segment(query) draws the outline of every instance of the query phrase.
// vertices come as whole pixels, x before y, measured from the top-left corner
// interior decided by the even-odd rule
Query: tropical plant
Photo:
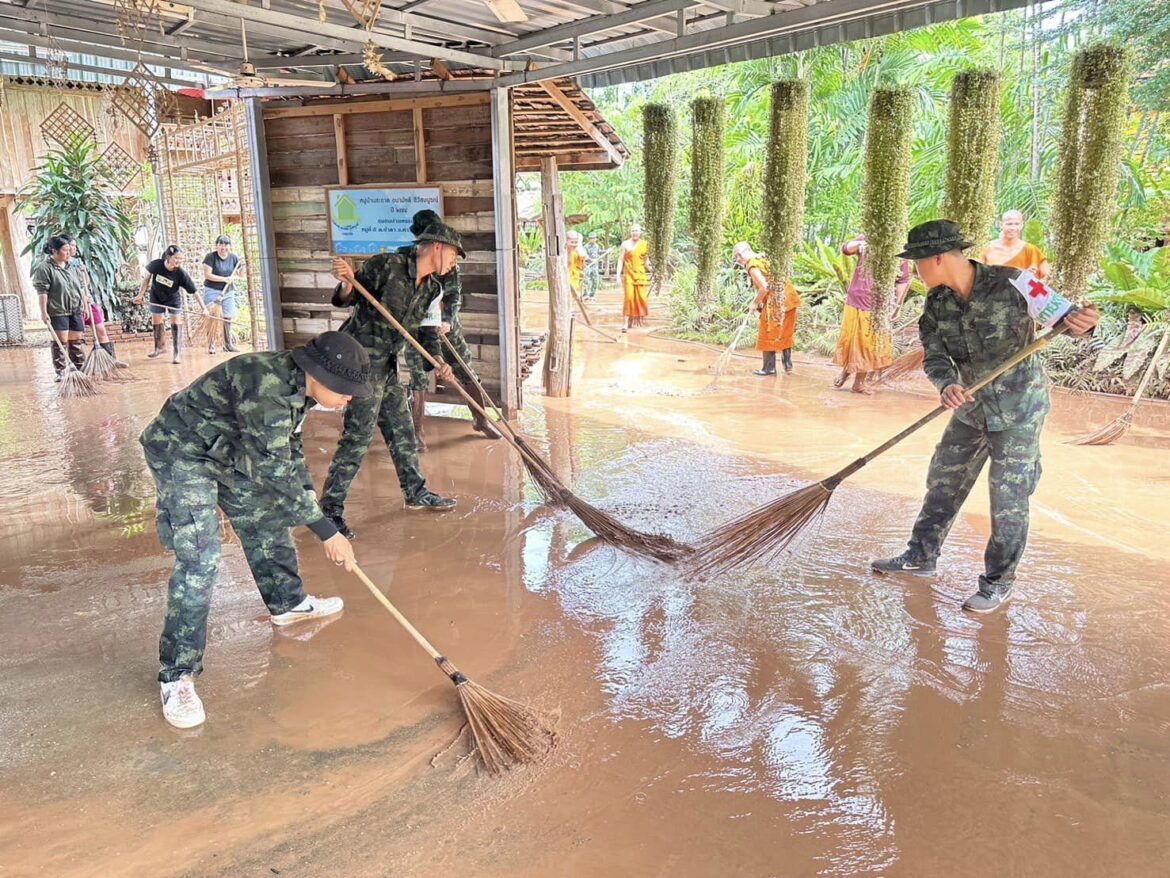
[[[717,98],[703,97],[692,101],[691,188],[689,210],[689,232],[694,246],[697,275],[695,287],[696,304],[700,312],[706,311],[710,304],[712,288],[720,261],[720,251],[723,240],[725,154],[724,145],[725,109],[723,101]]]
[[[1127,50],[1119,47],[1098,44],[1078,52],[1074,59],[1067,91],[1060,162],[1054,195],[1054,257],[1056,285],[1073,298],[1082,297],[1101,257],[1114,214],[1121,161],[1121,152],[1128,101],[1130,66]]]
[[[764,251],[768,255],[771,274],[769,281],[774,306],[778,308],[783,304],[778,301],[791,276],[796,252],[801,242],[803,230],[808,152],[808,83],[803,79],[775,81],[771,89],[771,106],[763,207]]]
[[[897,255],[904,247],[907,230],[913,107],[914,95],[908,87],[876,88],[871,98],[866,143],[862,228],[866,236],[866,265],[873,280],[872,320],[875,330],[887,329],[899,260]]]
[[[670,270],[670,253],[673,245],[677,182],[679,169],[677,119],[672,108],[664,104],[647,104],[643,109],[643,148],[644,184],[643,193],[647,231],[649,239],[650,289],[651,294],[659,291]]]
[[[1121,363],[1120,374],[1125,382],[1135,377],[1156,349],[1163,334],[1170,329],[1170,247],[1163,247],[1141,252],[1125,244],[1117,243],[1107,247],[1107,257],[1102,264],[1100,277],[1089,297],[1097,304],[1122,306],[1129,317],[1127,332],[1103,344],[1094,362],[1094,371],[1105,371]],[[1170,355],[1165,355],[1156,367],[1159,378],[1163,378],[1170,367]]]
[[[995,187],[1000,125],[999,98],[999,77],[992,69],[977,68],[957,73],[952,83],[947,139],[946,191],[943,212],[946,217],[955,221],[966,236],[975,243],[985,241],[989,233],[995,209]]]
[[[18,195],[17,208],[33,218],[29,241],[21,255],[31,254],[33,262],[39,261],[50,238],[67,232],[74,237],[92,282],[92,296],[113,317],[121,316],[122,305],[114,289],[118,270],[133,253],[133,217],[119,202],[95,143],[89,138],[73,137],[64,146],[47,151],[33,177]]]

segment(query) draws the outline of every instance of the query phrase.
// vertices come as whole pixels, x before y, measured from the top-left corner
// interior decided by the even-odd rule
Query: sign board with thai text
[[[414,213],[428,208],[442,216],[442,191],[440,186],[378,186],[326,187],[330,254],[337,256],[366,257],[395,250],[414,241],[410,228]]]

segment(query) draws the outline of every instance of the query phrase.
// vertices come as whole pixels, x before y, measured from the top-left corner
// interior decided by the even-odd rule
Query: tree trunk
[[[556,157],[549,156],[541,159],[542,208],[549,301],[549,328],[543,376],[544,390],[549,397],[568,397],[571,367],[571,309],[564,225],[563,200],[560,190]]]

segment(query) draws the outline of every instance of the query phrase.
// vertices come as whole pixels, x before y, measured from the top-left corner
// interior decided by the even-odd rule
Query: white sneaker
[[[272,615],[271,620],[272,624],[282,627],[305,620],[322,618],[334,615],[342,611],[344,605],[342,599],[338,597],[321,598],[309,595],[294,608],[284,613]]]
[[[161,698],[164,717],[172,726],[182,729],[194,728],[205,722],[205,712],[201,701],[195,690],[193,680],[188,676],[183,676],[177,681],[160,683]]]

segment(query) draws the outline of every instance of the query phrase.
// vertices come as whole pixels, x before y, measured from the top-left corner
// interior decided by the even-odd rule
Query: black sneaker
[[[344,519],[341,515],[331,515],[326,516],[335,526],[338,532],[348,540],[353,541],[356,537],[356,533],[349,527]]]
[[[453,498],[444,498],[427,489],[424,489],[413,497],[405,498],[405,508],[412,511],[423,510],[442,512],[455,508],[457,500]]]
[[[981,589],[963,603],[963,609],[977,613],[984,614],[993,612],[1011,599],[1015,585],[1009,585],[1006,589],[988,592]]]
[[[754,370],[752,374],[762,377],[772,376],[776,376],[776,370],[771,370],[760,369],[758,370]]]
[[[936,561],[917,558],[907,551],[898,556],[888,559],[871,561],[871,568],[876,572],[885,574],[890,573],[903,573],[920,576],[926,576],[933,575],[936,571]]]

